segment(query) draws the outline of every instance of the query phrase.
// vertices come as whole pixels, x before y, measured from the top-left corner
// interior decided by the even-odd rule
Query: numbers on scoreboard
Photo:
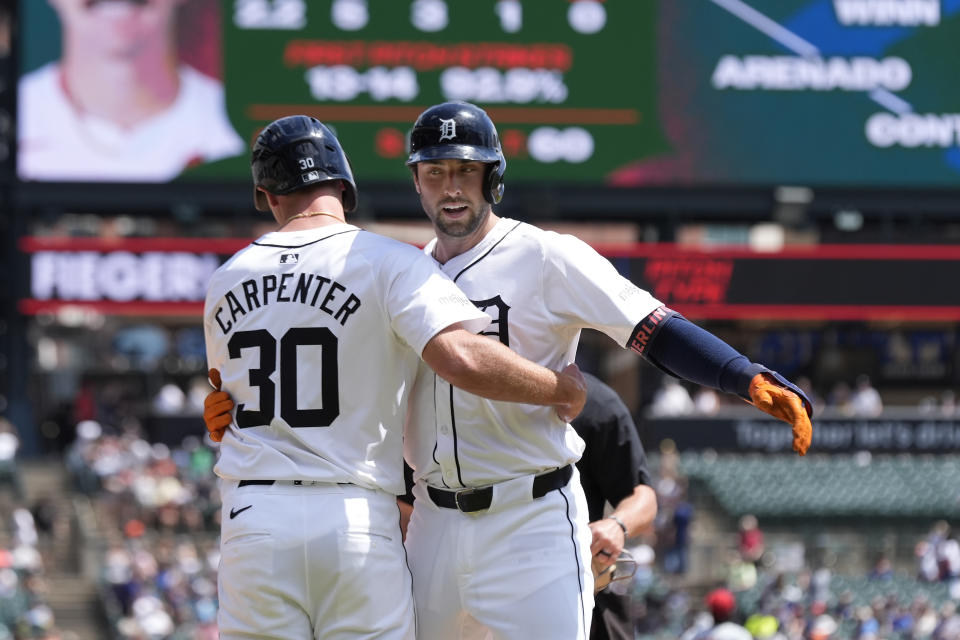
[[[242,29],[265,29],[294,30],[303,29],[306,25],[306,0],[235,0],[233,17],[235,25]]]
[[[449,17],[447,3],[443,0],[415,0],[411,5],[411,22],[413,26],[419,30],[426,32],[437,32],[446,28],[449,22]]]
[[[406,101],[414,100],[420,91],[416,73],[411,67],[404,66],[392,68],[381,66],[372,67],[365,72],[360,72],[346,64],[333,66],[316,66],[306,70],[305,75],[312,97],[320,101],[350,101],[356,99],[361,93],[367,93],[373,100],[380,101],[395,99]]]
[[[522,6],[518,0],[498,0],[495,6],[495,11],[499,18],[503,31],[507,33],[516,33],[520,31],[522,27]]]
[[[349,31],[356,31],[362,29],[368,25],[370,17],[366,0],[335,0],[331,6],[331,21],[338,29]]]
[[[571,3],[567,15],[570,26],[576,31],[582,34],[595,34],[602,30],[606,24],[607,18],[606,10],[602,4],[595,0],[582,0]]]
[[[473,69],[461,66],[454,66],[444,70],[440,75],[441,90],[447,100],[463,100],[484,103],[562,103],[567,99],[569,91],[564,81],[562,72],[546,69],[514,68],[504,71],[489,67]]]
[[[563,129],[551,127],[538,127],[533,130],[528,139],[528,149],[531,157],[540,162],[551,163],[562,161],[574,164],[578,164],[584,162],[593,156],[595,146],[593,137],[586,129],[579,127],[570,127]]]
[[[240,429],[270,424],[275,416],[276,404],[276,385],[271,377],[277,369],[278,361],[280,372],[280,416],[292,427],[327,427],[339,416],[338,351],[338,338],[326,327],[290,328],[280,340],[278,353],[276,338],[266,329],[242,331],[235,333],[228,342],[228,351],[230,359],[240,359],[245,349],[256,349],[259,353],[259,367],[249,369],[248,380],[250,385],[259,389],[259,410],[247,410],[244,404],[238,404],[236,421]],[[311,346],[320,347],[320,387],[322,408],[300,409],[298,405],[298,348]],[[310,376],[309,385],[317,385],[316,376]],[[311,358],[311,367],[317,362]]]

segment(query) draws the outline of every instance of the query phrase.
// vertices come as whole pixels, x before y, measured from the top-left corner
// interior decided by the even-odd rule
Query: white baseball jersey
[[[408,396],[425,344],[442,329],[459,321],[475,332],[490,323],[490,317],[468,302],[460,290],[416,248],[345,224],[294,232],[270,232],[236,254],[212,276],[205,305],[204,320],[208,365],[220,369],[224,388],[236,402],[234,424],[224,436],[215,473],[226,479],[308,480],[352,484],[402,495],[402,431]]]
[[[18,175],[26,180],[165,182],[175,177],[194,162],[208,162],[244,153],[246,145],[228,121],[222,84],[185,65],[178,69],[180,88],[174,103],[164,111],[131,127],[121,127],[104,119],[78,111],[64,91],[59,64],[51,63],[23,77],[19,84]]]
[[[644,319],[662,304],[619,274],[609,261],[576,237],[544,231],[528,224],[504,218],[475,247],[440,266],[474,304],[492,316],[494,322],[481,333],[497,339],[532,362],[557,370],[574,361],[580,333],[583,328],[598,329],[626,348]],[[415,469],[415,477],[437,487],[481,486],[575,462],[580,458],[585,445],[570,425],[564,425],[553,408],[489,400],[455,389],[423,365],[419,371],[405,445],[407,459]],[[423,250],[430,256],[435,239]]]

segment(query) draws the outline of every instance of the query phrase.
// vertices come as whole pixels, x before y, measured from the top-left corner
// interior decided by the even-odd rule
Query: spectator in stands
[[[732,619],[736,611],[736,599],[733,593],[724,588],[717,588],[708,593],[705,599],[706,606],[713,620],[713,624],[709,629],[693,637],[693,640],[752,640],[753,636],[746,628],[733,622]]]
[[[881,397],[878,391],[873,387],[869,375],[862,374],[857,377],[856,382],[855,389],[851,397],[850,402],[853,414],[859,417],[877,417],[883,412],[883,405]]]
[[[918,595],[914,600],[912,607],[914,616],[914,626],[913,628],[914,636],[918,638],[926,638],[931,637],[939,621],[936,611],[931,605],[928,599],[922,595]]]
[[[651,414],[657,417],[674,417],[688,415],[694,411],[694,402],[687,389],[675,378],[665,374],[662,379],[661,386],[655,393],[651,407]]]
[[[204,401],[210,389],[210,384],[205,376],[196,376],[190,379],[186,396],[186,401],[183,409],[185,414],[194,415],[203,415]]]
[[[166,382],[160,389],[153,400],[153,409],[156,414],[168,416],[182,414],[186,406],[186,395],[178,385],[172,382]]]
[[[939,413],[938,401],[936,396],[932,395],[925,395],[917,402],[917,410],[922,415],[927,416]]]
[[[939,572],[939,579],[947,581],[953,581],[960,578],[960,543],[953,537],[947,537],[940,541],[936,550],[937,561]]]
[[[960,615],[957,614],[955,602],[947,601],[941,605],[940,612],[940,622],[936,627],[932,636],[934,640],[955,640],[960,637]]]
[[[878,640],[879,636],[880,624],[878,620],[875,616],[875,611],[869,606],[865,605],[858,608],[856,614],[856,618],[857,622],[854,637],[858,640]]]
[[[958,413],[958,408],[955,391],[949,389],[942,392],[940,398],[940,412],[943,417],[948,418],[955,417]]]
[[[937,566],[937,549],[926,540],[919,540],[913,550],[913,554],[917,560],[917,578],[924,582],[935,582],[940,579],[940,567]]]
[[[914,613],[912,607],[904,607],[898,606],[892,613],[890,620],[891,631],[903,637],[912,632],[915,625]]]
[[[946,540],[950,533],[950,525],[944,520],[937,520],[932,526],[925,539],[929,544],[935,548],[939,546],[942,541]]]
[[[658,508],[655,526],[657,545],[657,556],[663,559],[664,570],[670,573],[683,573],[686,569],[686,553],[688,541],[687,527],[692,516],[692,506],[687,500],[687,478],[679,471],[679,458],[675,443],[671,440],[665,438],[660,444],[660,461],[657,478],[654,485],[658,500]]]
[[[826,566],[817,567],[811,574],[810,583],[810,592],[811,596],[814,601],[827,602],[832,599],[832,595],[830,585],[832,578],[832,572],[830,568]]]
[[[67,450],[65,457],[65,465],[75,486],[83,493],[91,494],[99,488],[99,479],[93,468],[93,462],[98,442],[102,434],[102,426],[94,420],[82,420],[75,426],[76,437]]]
[[[833,637],[838,627],[834,619],[829,614],[822,614],[815,618],[808,633],[809,640],[828,640]]]
[[[687,558],[689,542],[689,529],[690,523],[693,518],[693,505],[685,500],[676,505],[673,510],[672,523],[672,538],[664,558],[664,568],[668,573],[677,574],[684,574],[687,570]]]
[[[854,410],[851,401],[851,391],[849,385],[843,381],[837,381],[834,385],[829,395],[827,404],[839,413],[845,416],[852,416]]]
[[[16,429],[12,423],[6,418],[0,417],[0,484],[9,486],[17,500],[23,500],[24,493],[16,460],[16,455],[19,449],[20,443]]]
[[[662,520],[666,515],[665,508],[671,514],[674,506],[683,499],[686,493],[686,480],[682,475],[679,469],[679,456],[674,441],[665,438],[660,444],[660,463],[655,488],[662,509],[658,513],[658,520]]]
[[[893,570],[892,565],[889,559],[886,555],[881,553],[877,558],[875,563],[870,572],[868,577],[872,580],[889,580],[893,578]]]
[[[102,564],[102,577],[121,615],[130,615],[135,589],[133,581],[133,575],[132,560],[129,553],[124,546],[116,542],[105,554]]]
[[[746,514],[740,518],[739,522],[738,545],[738,549],[742,558],[758,566],[764,553],[765,549],[763,532],[760,530],[757,518],[751,514]]]
[[[706,387],[699,387],[695,392],[693,397],[694,409],[697,414],[708,415],[714,415],[718,412],[720,405],[719,395],[713,390]]]
[[[814,388],[811,379],[806,376],[798,376],[796,380],[797,385],[807,396],[810,400],[813,407],[813,411],[814,415],[819,415],[825,406],[825,400]]]
[[[775,616],[765,613],[757,613],[748,617],[744,624],[744,626],[752,635],[756,640],[786,640],[785,636],[779,632],[779,622]]]
[[[855,617],[854,596],[851,590],[845,588],[837,597],[835,605],[833,607],[833,613],[837,619],[846,620],[851,620]]]
[[[751,589],[756,585],[758,578],[758,568],[753,562],[746,560],[741,552],[737,551],[731,551],[727,576],[727,583],[729,588],[735,592],[741,592]]]

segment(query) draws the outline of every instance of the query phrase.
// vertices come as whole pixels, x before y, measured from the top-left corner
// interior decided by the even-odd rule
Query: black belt
[[[270,486],[275,484],[276,480],[240,480],[238,484],[238,488],[253,485],[257,485]],[[292,482],[294,486],[302,486],[305,482],[301,480],[294,480]],[[350,483],[335,483],[339,485],[352,484]],[[314,481],[307,481],[312,483]]]
[[[490,508],[493,496],[493,487],[489,486],[481,488],[470,488],[458,490],[446,490],[427,485],[427,490],[432,501],[439,507],[457,509],[463,512],[475,512]],[[566,486],[572,476],[573,470],[572,465],[568,465],[536,476],[533,481],[532,496],[535,500],[545,495],[549,492]]]
[[[269,486],[274,484],[276,480],[241,480],[238,484],[238,488],[251,485],[260,485]]]

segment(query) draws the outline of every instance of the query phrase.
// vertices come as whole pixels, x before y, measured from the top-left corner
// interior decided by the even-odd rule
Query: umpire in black
[[[594,376],[584,372],[587,383],[588,395],[586,405],[572,425],[586,444],[585,451],[577,465],[588,504],[590,525],[593,535],[591,547],[595,567],[602,569],[613,563],[622,551],[626,540],[652,525],[657,512],[656,494],[652,487],[644,450],[630,412],[616,392]],[[606,589],[596,594],[590,640],[631,640],[635,637],[633,620],[630,615],[630,594],[618,595]],[[609,503],[614,509],[605,515],[605,503]]]

